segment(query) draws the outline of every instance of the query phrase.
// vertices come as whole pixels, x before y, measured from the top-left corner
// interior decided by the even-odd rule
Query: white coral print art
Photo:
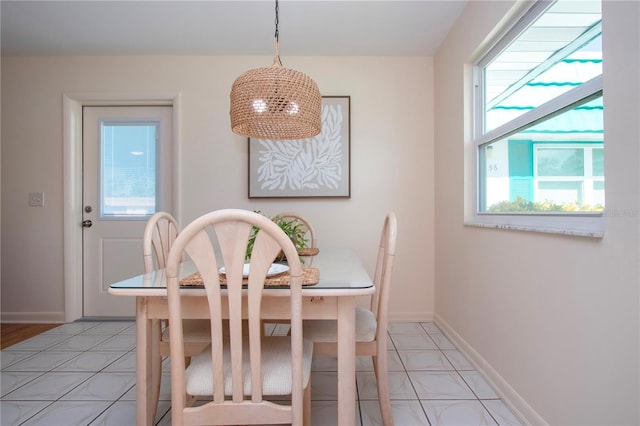
[[[294,192],[308,190],[336,189],[340,186],[343,179],[343,150],[342,129],[344,119],[343,105],[325,104],[322,109],[322,130],[320,134],[313,138],[285,141],[259,140],[258,154],[257,181],[262,191],[283,191]]]

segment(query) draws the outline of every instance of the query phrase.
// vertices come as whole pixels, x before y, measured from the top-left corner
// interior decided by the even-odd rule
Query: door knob
[[[84,220],[82,223],[82,227],[86,228],[90,228],[92,225],[92,221],[90,220]]]

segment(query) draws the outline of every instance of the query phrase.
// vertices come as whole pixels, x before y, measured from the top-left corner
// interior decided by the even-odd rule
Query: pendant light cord
[[[278,0],[275,0],[275,35],[274,33],[275,41],[275,53],[274,64],[275,66],[276,62],[281,66],[283,65],[279,54],[279,5]]]
[[[275,37],[276,41],[279,41],[279,5],[278,0],[276,0],[275,3]]]

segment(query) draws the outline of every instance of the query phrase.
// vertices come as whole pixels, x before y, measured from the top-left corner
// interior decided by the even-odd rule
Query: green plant
[[[272,221],[277,224],[292,241],[297,249],[307,248],[307,241],[305,237],[307,231],[302,223],[295,219],[288,219],[277,215],[271,218]],[[246,259],[250,258],[258,231],[258,228],[253,227],[249,238],[245,256]],[[260,210],[254,210],[254,212],[262,214]],[[282,254],[281,258],[283,258]],[[284,259],[277,259],[282,260]]]

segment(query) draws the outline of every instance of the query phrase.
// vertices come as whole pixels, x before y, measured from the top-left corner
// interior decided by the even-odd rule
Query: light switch
[[[30,192],[29,195],[29,206],[40,206],[40,207],[44,206],[44,192]]]

